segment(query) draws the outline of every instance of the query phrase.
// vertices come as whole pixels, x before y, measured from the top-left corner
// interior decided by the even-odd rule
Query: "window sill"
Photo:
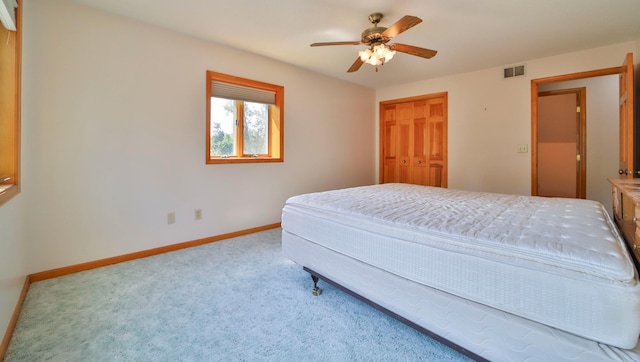
[[[255,163],[278,162],[283,162],[283,158],[261,157],[231,157],[227,158],[221,158],[207,159],[206,164],[219,164],[240,163]]]
[[[19,193],[19,189],[17,185],[12,184],[10,185],[0,185],[0,205],[2,205]]]

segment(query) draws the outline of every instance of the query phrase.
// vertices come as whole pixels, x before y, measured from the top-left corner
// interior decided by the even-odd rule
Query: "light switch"
[[[528,144],[519,144],[517,150],[518,153],[527,153],[528,151]]]

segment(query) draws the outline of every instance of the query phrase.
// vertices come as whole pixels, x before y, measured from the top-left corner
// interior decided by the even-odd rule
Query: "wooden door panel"
[[[426,167],[427,153],[427,101],[424,100],[413,102],[413,107],[411,137],[411,184],[428,185],[428,168]]]
[[[621,67],[619,77],[619,112],[620,122],[619,126],[620,138],[619,143],[620,147],[619,164],[619,173],[621,178],[633,178],[636,173],[634,154],[635,153],[634,136],[634,114],[633,61],[633,53],[628,53]]]
[[[401,123],[398,126],[398,157],[401,159],[405,159],[409,161],[410,154],[409,149],[409,142],[411,142],[411,127],[408,121],[407,123]]]
[[[384,160],[383,175],[383,183],[392,183],[399,182],[398,174],[397,173],[396,160],[392,158]]]
[[[429,101],[429,117],[432,118],[438,118],[442,119],[444,116],[444,103],[443,98],[439,98],[437,99],[433,99]]]
[[[398,104],[396,107],[397,110],[396,115],[396,120],[401,123],[408,123],[411,121],[412,117],[412,106],[410,103],[406,104],[402,103],[403,104]]]
[[[411,153],[413,157],[418,158],[425,158],[427,155],[427,124],[426,119],[422,118],[423,119],[414,119],[413,126],[412,138],[413,144],[413,149]]]
[[[411,173],[411,184],[421,185],[428,186],[430,185],[429,180],[429,168],[425,167],[427,166],[423,164],[422,165],[416,166],[412,168]]]
[[[398,134],[398,155],[397,159],[400,179],[399,178],[399,182],[403,182],[407,183],[410,182],[410,136],[410,126],[409,122],[400,122]]]
[[[420,100],[422,101],[417,101],[413,102],[413,118],[416,119],[426,119],[428,116],[428,101],[426,100]]]
[[[410,167],[406,166],[404,168],[401,164],[398,170],[399,174],[398,175],[398,181],[396,182],[403,183],[411,183],[410,174]]]
[[[429,159],[442,161],[444,158],[444,122],[430,122],[429,137],[430,135],[429,141],[430,145],[429,150]]]
[[[382,125],[381,133],[382,137],[381,142],[381,159],[382,165],[381,175],[383,183],[398,182],[397,158],[398,148],[398,129],[396,119],[396,105],[389,105],[381,108]]]
[[[384,137],[385,141],[383,147],[383,154],[385,159],[394,158],[396,157],[397,149],[397,126],[393,125],[385,125],[384,131]]]
[[[409,115],[407,118],[402,117],[398,117],[397,123],[398,127],[398,157],[407,159],[407,162],[410,156],[411,134],[411,120]],[[403,105],[399,105],[399,111],[405,111]],[[404,115],[406,116],[406,112],[398,112],[399,116]]]
[[[442,97],[437,99],[434,99],[429,101],[428,128],[428,152],[429,176],[428,185],[438,187],[442,187],[443,183],[442,174],[443,176],[444,148],[444,105]]]
[[[396,176],[397,174],[397,147],[398,149],[397,140],[397,126],[387,123],[383,131],[384,137],[382,155],[382,161],[384,165],[383,169],[384,177],[383,182],[397,182]]]
[[[411,183],[411,178],[410,174],[411,170],[411,128],[412,108],[411,104],[403,104],[405,103],[396,105],[397,112],[398,136],[398,158],[397,156],[398,168],[399,182],[406,183]]]
[[[442,187],[443,187],[443,165],[439,163],[433,163],[429,165],[429,186]]]

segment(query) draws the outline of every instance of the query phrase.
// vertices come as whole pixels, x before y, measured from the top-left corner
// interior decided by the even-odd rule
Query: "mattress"
[[[294,196],[287,201],[283,209],[282,227],[285,232],[413,282],[596,341],[623,348],[635,348],[640,332],[640,288],[636,271],[620,235],[601,204],[586,200],[545,198],[472,192],[403,184],[383,184]]]

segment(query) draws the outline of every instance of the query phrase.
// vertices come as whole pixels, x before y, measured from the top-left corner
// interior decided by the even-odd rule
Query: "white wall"
[[[41,271],[278,222],[286,198],[296,193],[375,183],[374,91],[264,58],[202,41],[66,1],[33,0],[26,2],[24,10],[23,85],[23,195],[27,200],[29,273]],[[210,70],[285,86],[285,163],[205,165],[205,70]],[[167,212],[176,212],[175,225],[167,225]],[[193,214],[198,207],[203,210],[203,219],[195,222]]]
[[[635,41],[605,47],[552,57],[525,61],[527,74],[522,77],[503,80],[501,67],[493,68],[402,85],[377,89],[376,102],[445,91],[449,94],[448,142],[449,154],[449,166],[448,184],[450,188],[531,195],[531,153],[516,153],[517,144],[531,144],[531,80],[553,76],[620,66],[626,53],[635,51]],[[603,146],[617,149],[617,142]],[[617,112],[610,117],[617,120]]]

